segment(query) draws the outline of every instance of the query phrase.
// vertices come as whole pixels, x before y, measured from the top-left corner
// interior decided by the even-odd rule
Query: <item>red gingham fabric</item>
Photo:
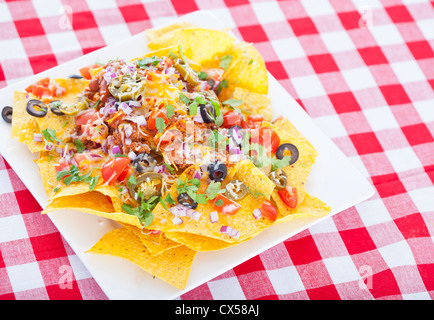
[[[147,1],[131,0],[60,0],[8,1],[0,0],[0,88],[24,78],[130,36],[184,14],[202,9],[210,9],[241,38],[254,44],[263,55],[268,69],[375,187],[376,193],[373,197],[302,232],[183,295],[179,299],[428,299],[434,296],[434,2],[425,0],[304,0],[300,1],[230,0]],[[40,207],[9,165],[0,155],[0,299],[108,299],[104,293],[47,217],[40,214]],[[67,290],[58,284],[64,266],[73,269],[74,281]],[[72,28],[61,28],[63,14],[64,9],[72,21]]]

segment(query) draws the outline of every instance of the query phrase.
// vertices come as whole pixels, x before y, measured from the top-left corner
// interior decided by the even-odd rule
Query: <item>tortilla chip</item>
[[[251,192],[237,202],[241,205],[241,209],[234,215],[230,215],[219,213],[219,221],[215,223],[211,222],[209,217],[211,212],[216,211],[211,200],[204,204],[199,204],[195,211],[199,212],[201,216],[198,221],[187,217],[181,217],[185,221],[181,224],[177,225],[172,222],[174,215],[169,211],[167,211],[159,202],[153,211],[154,219],[149,228],[162,231],[166,233],[173,231],[179,231],[207,237],[231,243],[238,243],[254,236],[258,234],[274,223],[263,217],[255,219],[252,213],[254,209],[259,208],[265,199],[269,199],[275,185],[258,169],[248,160],[241,162],[230,171],[222,186],[233,179],[238,179],[245,183]],[[220,231],[222,226],[229,226],[240,231],[240,236],[236,239],[225,234]],[[178,195],[176,188],[176,183],[170,189],[171,198],[176,199]],[[207,186],[206,181],[201,181],[201,186],[198,190],[205,190]],[[187,176],[184,172],[180,177],[181,180],[185,180]],[[256,197],[251,194],[259,195]]]
[[[123,226],[140,238],[141,241],[149,251],[152,255],[156,255],[160,254],[165,251],[176,247],[181,246],[181,243],[176,242],[167,237],[163,232],[156,233],[152,231],[154,230],[143,229],[127,224],[121,223]]]
[[[278,216],[276,220],[276,223],[288,222],[298,218],[315,217],[323,217],[331,212],[331,207],[324,202],[317,198],[306,193],[303,203],[294,210],[292,214],[286,215],[282,215],[280,210],[278,208]]]
[[[26,110],[27,101],[26,97],[27,93],[16,91],[14,93],[13,107],[12,122],[12,131],[11,136],[21,142],[27,145],[27,146],[32,153],[35,153],[44,150],[45,142],[40,142],[34,141],[34,134],[40,134],[41,132],[35,117],[28,114]]]
[[[215,58],[231,50],[232,45],[235,40],[232,36],[224,32],[210,29],[192,28],[186,28],[173,31],[148,43],[148,47],[152,50],[156,50],[173,46],[181,46],[184,56],[189,58],[199,64],[204,65],[208,63],[214,63]]]
[[[123,258],[133,263],[149,273],[174,286],[179,289],[184,289],[187,283],[192,265],[196,252],[184,246],[181,246],[167,250],[160,254],[153,256],[134,233],[125,228],[121,228],[112,230],[103,236],[92,248],[87,251],[89,253],[108,255]]]
[[[88,191],[88,192],[76,194],[75,195],[58,197],[52,200],[52,202],[41,212],[44,214],[59,210],[74,210],[106,218],[117,222],[124,223],[138,227],[141,227],[140,221],[136,216],[128,214],[124,212],[115,212],[111,199],[100,192],[96,191]]]
[[[161,28],[153,29],[149,29],[145,30],[145,34],[147,37],[149,41],[153,41],[159,38],[167,35],[176,31],[189,28],[197,28],[197,26],[196,25],[184,22],[180,22],[182,23],[175,23],[165,27]]]
[[[268,77],[265,63],[262,56],[256,48],[251,43],[241,42],[234,45],[231,54],[232,60],[228,69],[223,78],[228,81],[228,88],[223,88],[218,97],[223,101],[227,99],[235,89],[236,87],[243,88],[249,91],[265,95],[268,94]]]
[[[280,137],[281,144],[286,143],[294,144],[299,149],[299,158],[295,163],[281,169],[287,174],[287,185],[293,187],[297,188],[297,205],[302,203],[306,194],[305,185],[317,155],[317,152],[304,136],[286,119],[285,119],[269,125]],[[277,190],[273,192],[272,198],[280,209],[280,212],[285,215],[293,213],[294,210],[285,205],[278,195]]]
[[[202,251],[202,252],[219,250],[233,246],[238,244],[242,242],[230,243],[214,238],[203,236],[185,232],[173,231],[165,233],[168,238],[180,243],[188,247],[193,250],[198,251]]]
[[[265,121],[272,121],[272,106],[270,98],[263,94],[252,92],[246,89],[238,87],[235,87],[231,97],[236,100],[241,100],[242,104],[238,108],[243,111],[246,111],[254,115],[263,115]]]
[[[70,137],[75,127],[75,122],[73,117],[69,116],[59,116],[49,111],[46,116],[41,118],[36,118],[40,131],[41,132],[47,128],[52,129],[56,131],[56,137],[64,141],[70,141]],[[66,89],[66,94],[52,100],[59,100],[63,102],[69,104],[74,104],[77,100],[77,96],[82,93],[84,89],[88,87],[89,81],[82,79],[60,78],[58,79],[53,79],[53,81],[58,83],[62,87]],[[37,97],[30,97],[29,99],[33,98],[37,99]]]

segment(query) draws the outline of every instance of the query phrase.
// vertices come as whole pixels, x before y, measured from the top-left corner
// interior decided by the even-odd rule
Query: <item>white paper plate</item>
[[[110,299],[173,299],[234,267],[315,224],[364,200],[373,195],[374,191],[372,187],[352,164],[334,144],[317,126],[307,114],[278,82],[269,73],[269,96],[272,100],[275,117],[282,115],[288,118],[312,144],[318,152],[318,157],[309,177],[306,187],[308,192],[329,204],[332,208],[331,214],[322,218],[310,218],[274,225],[253,239],[234,247],[218,251],[206,252],[199,252],[193,264],[187,287],[182,291],[149,274],[127,261],[119,258],[84,253],[108,231],[119,226],[115,222],[91,215],[73,211],[60,211],[48,214],[50,218],[66,240]],[[108,46],[24,80],[0,90],[0,100],[3,105],[12,105],[14,90],[21,90],[38,79],[47,76],[54,78],[77,74],[80,67],[99,61],[107,61],[116,57],[130,59],[140,56],[149,51],[145,34],[141,33],[120,43]],[[25,145],[9,138],[12,126],[0,120],[0,152],[43,208],[48,204],[37,166],[33,161],[36,157],[30,153]],[[198,11],[176,20],[189,22],[204,27],[215,29],[225,28],[224,24],[209,11]]]

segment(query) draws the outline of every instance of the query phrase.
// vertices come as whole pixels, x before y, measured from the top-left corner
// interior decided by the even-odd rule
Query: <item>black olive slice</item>
[[[276,185],[276,189],[279,190],[286,188],[287,184],[287,176],[285,172],[281,169],[277,169],[277,170],[271,172],[268,176],[271,181]]]
[[[208,165],[208,168],[209,178],[217,182],[221,182],[222,181],[226,178],[227,174],[227,167],[224,163],[220,162],[216,162]]]
[[[62,111],[61,111],[59,107],[62,105],[62,102],[58,100],[54,100],[49,103],[49,107],[51,111],[52,112],[57,115],[60,116],[62,116],[66,114]]]
[[[289,143],[285,143],[285,144],[280,145],[276,151],[276,157],[279,159],[283,159],[283,158],[285,155],[285,151],[289,151],[291,159],[289,164],[291,165],[297,161],[299,156],[299,152],[298,148],[294,145]]]
[[[5,122],[10,123],[12,122],[12,117],[13,111],[12,107],[8,106],[5,106],[2,110],[2,117]]]
[[[196,209],[198,205],[198,203],[193,200],[186,192],[179,194],[177,198],[178,203],[188,208],[192,209]]]
[[[137,156],[133,162],[133,166],[135,167],[138,172],[142,173],[146,172],[153,171],[153,170],[157,164],[157,162],[153,156],[147,153],[142,153],[138,155]]]
[[[205,124],[206,123],[207,124],[214,123],[216,116],[214,107],[210,104],[207,103],[206,105],[203,104],[199,105],[199,110],[202,118]]]
[[[83,76],[74,74],[72,75],[70,75],[69,78],[76,79],[83,79]]]
[[[29,100],[26,107],[26,111],[32,116],[37,117],[41,117],[39,118],[46,116],[48,109],[47,105],[41,101],[36,99],[31,99],[33,100]]]

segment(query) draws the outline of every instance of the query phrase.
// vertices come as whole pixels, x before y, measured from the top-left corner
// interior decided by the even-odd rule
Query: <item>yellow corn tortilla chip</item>
[[[219,250],[233,246],[245,241],[249,239],[247,239],[240,242],[231,243],[214,238],[198,235],[191,233],[175,231],[164,233],[168,238],[180,243],[188,247],[193,250],[202,252]]]
[[[168,237],[162,232],[158,234],[152,232],[152,230],[138,228],[138,227],[122,223],[120,224],[140,238],[141,241],[149,251],[152,255],[156,255],[160,254],[165,251],[176,247],[181,246],[181,243],[176,242]]]
[[[238,179],[245,183],[251,192],[237,202],[241,205],[241,209],[234,215],[219,213],[219,221],[215,223],[211,222],[209,217],[210,213],[217,210],[213,206],[211,200],[204,204],[199,204],[195,210],[201,214],[199,220],[197,221],[188,217],[180,217],[185,221],[179,225],[174,224],[172,220],[175,216],[169,211],[165,210],[159,202],[153,211],[154,220],[148,228],[163,231],[166,233],[173,231],[179,231],[212,238],[232,243],[241,242],[258,234],[273,223],[269,220],[263,217],[255,219],[252,213],[254,209],[259,208],[265,199],[269,199],[275,185],[258,169],[248,160],[241,162],[230,171],[222,186],[233,179]],[[234,238],[220,232],[222,226],[229,226],[241,232],[238,238]],[[172,199],[176,199],[178,195],[176,188],[176,183],[171,187],[170,192]],[[207,185],[205,181],[201,181],[201,189],[205,190]],[[181,180],[185,180],[186,176],[185,171],[180,177]],[[257,198],[251,194],[258,194]]]
[[[268,124],[279,136],[281,144],[286,143],[294,144],[299,149],[299,158],[295,163],[281,169],[287,174],[287,185],[293,187],[297,188],[297,205],[302,203],[306,194],[305,185],[317,155],[316,151],[310,143],[304,137],[287,119],[282,119],[273,124]],[[293,213],[294,210],[285,205],[278,194],[276,189],[272,194],[272,198],[278,207],[280,212],[285,215]]]
[[[141,227],[139,220],[136,216],[128,214],[124,212],[115,212],[111,199],[105,195],[98,191],[88,191],[90,192],[81,193],[69,196],[64,196],[53,199],[49,205],[42,212],[42,214],[60,210],[75,210],[106,218],[117,222],[124,223],[138,227]]]
[[[231,98],[242,101],[242,104],[238,108],[243,111],[246,111],[254,115],[263,115],[265,121],[272,121],[272,108],[271,101],[269,97],[263,94],[252,92],[246,89],[238,87],[235,87]]]
[[[176,31],[188,28],[197,28],[197,26],[193,24],[184,22],[180,22],[182,23],[175,23],[165,27],[156,29],[149,29],[145,30],[145,34],[147,37],[149,41],[153,41],[159,38],[167,35]]]
[[[56,137],[63,141],[67,141],[71,140],[70,137],[75,127],[74,117],[68,116],[60,116],[56,115],[52,112],[48,112],[46,116],[41,118],[36,118],[39,128],[41,132],[47,128],[52,129],[56,131]],[[66,89],[66,93],[62,96],[54,99],[55,100],[59,100],[63,102],[68,104],[72,104],[77,101],[78,95],[82,93],[84,89],[88,87],[89,81],[84,79],[60,78],[58,79],[53,79],[53,81],[58,83],[62,87]]]
[[[214,63],[215,58],[231,50],[232,45],[235,40],[233,37],[226,33],[221,31],[210,29],[190,28],[176,30],[147,43],[151,51],[173,46],[181,46],[184,56],[189,58],[199,64],[204,65],[208,63]]]
[[[293,219],[309,217],[321,217],[326,215],[331,212],[331,207],[324,202],[317,198],[306,193],[303,203],[296,208],[292,214],[286,215],[281,214],[280,210],[278,210],[278,216],[275,223],[280,223],[292,221]]]
[[[252,44],[244,42],[240,42],[233,45],[231,53],[232,59],[228,69],[222,77],[228,81],[228,87],[223,89],[219,95],[220,100],[223,101],[227,99],[235,89],[237,87],[243,88],[249,91],[265,95],[268,94],[268,77],[265,63],[262,56]]]
[[[86,252],[97,254],[108,255],[125,259],[133,263],[152,275],[174,286],[179,289],[184,289],[187,283],[196,252],[184,246],[175,247],[157,255],[152,255],[136,235],[132,232],[125,228],[121,228],[112,230],[106,234],[90,249]]]
[[[26,110],[27,101],[26,97],[27,93],[16,91],[14,93],[13,105],[12,124],[12,129],[11,136],[21,142],[27,145],[27,146],[32,153],[35,153],[44,150],[44,142],[38,142],[34,140],[34,134],[40,134],[41,132],[35,117],[28,114]]]

